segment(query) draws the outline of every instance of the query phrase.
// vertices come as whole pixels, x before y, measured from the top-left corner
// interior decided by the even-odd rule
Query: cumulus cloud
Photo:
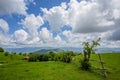
[[[56,30],[57,29],[58,30],[65,25],[66,25],[68,24],[67,20],[68,16],[68,12],[66,11],[67,5],[66,7],[66,3],[62,3],[60,6],[56,6],[52,8],[49,10],[46,9],[48,8],[41,8],[44,14],[44,16],[43,16],[45,20],[47,20],[52,28],[52,30]]]
[[[114,31],[113,32],[108,38],[109,40],[118,41],[120,40],[120,28]]]
[[[58,34],[54,39],[59,42],[63,41],[62,40],[60,36]]]
[[[10,41],[10,36],[8,34],[9,30],[9,26],[7,22],[5,20],[1,19],[0,20],[0,45],[9,45]]]
[[[29,16],[28,14],[24,20],[21,20],[20,24],[24,26],[24,28],[26,28],[29,32],[30,35],[34,37],[37,36],[38,36],[38,31],[37,31],[40,27],[41,26],[45,23],[44,22],[41,16],[40,15],[36,16],[34,14],[30,14]]]
[[[42,28],[40,32],[40,38],[44,43],[52,41],[53,37],[52,38],[52,33],[46,28]]]
[[[0,15],[10,14],[15,13],[25,15],[27,14],[26,10],[28,9],[26,6],[26,4],[24,0],[6,0],[8,1],[4,0],[0,0]]]
[[[16,41],[16,42],[23,43],[27,40],[28,36],[28,33],[22,29],[18,30],[17,29],[14,33],[14,37]]]
[[[5,32],[8,32],[9,30],[9,26],[7,22],[5,20],[1,19],[0,20],[0,31],[1,29]]]
[[[12,42],[9,40],[11,40],[9,35],[7,34],[5,34],[0,31],[0,45],[8,45]]]
[[[23,25],[23,29],[16,30],[13,35],[14,39],[13,42],[21,44],[25,44],[25,45],[29,44],[30,45],[34,45],[38,44],[41,46],[45,45],[50,46],[50,45],[59,46],[75,46],[80,47],[82,44],[82,42],[87,41],[95,40],[99,37],[103,38],[101,42],[102,46],[120,47],[119,45],[120,41],[120,37],[119,33],[120,27],[120,4],[119,6],[120,0],[79,0],[81,1],[75,0],[69,0],[71,1],[67,3],[65,2],[61,3],[59,6],[55,6],[49,9],[45,8],[41,8],[43,13],[43,16],[39,15],[35,16],[35,14],[27,14],[27,5],[29,5],[29,3],[33,3],[35,6],[34,0],[19,0],[15,1],[15,0],[4,1],[0,0],[0,15],[9,14],[20,14],[25,15],[25,18],[20,21],[19,23],[22,27]],[[10,41],[9,35],[5,34],[5,33],[9,32],[9,26],[7,22],[3,19],[0,19],[0,44],[4,44]],[[48,26],[41,28],[40,28],[43,24],[47,24],[43,21],[48,21],[49,24],[51,28],[50,29],[50,30],[45,27],[49,27]],[[63,29],[66,25],[68,28],[68,26],[72,28],[72,30]],[[55,35],[57,36],[54,36],[54,35],[53,31],[58,31]]]
[[[59,28],[66,26],[64,25],[68,25],[72,27],[72,31],[75,33],[84,33],[99,32],[103,32],[114,29],[115,25],[116,27],[116,22],[115,22],[120,16],[119,14],[120,8],[119,4],[118,6],[119,0],[110,0],[112,1],[106,0],[93,0],[87,1],[89,0],[85,1],[85,0],[80,1],[74,0],[70,0],[70,2],[68,3],[63,3],[59,6],[54,6],[56,7],[50,8],[48,11],[46,8],[42,8],[42,9],[44,13],[45,20],[47,20],[51,26],[53,30],[56,29],[61,29]]]

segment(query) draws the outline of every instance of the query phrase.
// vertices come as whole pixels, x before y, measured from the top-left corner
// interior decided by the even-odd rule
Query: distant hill
[[[64,50],[58,48],[56,49],[43,49],[33,52],[34,53],[48,53],[50,51],[56,52],[60,52]]]
[[[53,51],[58,52],[64,50],[64,51],[68,51],[81,52],[83,51],[83,48],[69,47],[55,47],[57,48],[53,47],[24,47],[20,48],[4,48],[5,51],[14,52],[20,53],[19,52],[25,53],[34,52],[38,53],[36,52],[41,53],[46,53],[52,50]],[[98,48],[97,51],[98,53],[111,52],[120,52],[120,48]]]

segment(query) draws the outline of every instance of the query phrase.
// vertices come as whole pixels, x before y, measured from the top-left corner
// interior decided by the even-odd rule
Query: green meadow
[[[107,70],[107,78],[104,78],[103,73],[102,71],[94,69],[98,67],[100,68],[101,66],[98,62],[94,61],[90,61],[91,65],[92,65],[92,69],[89,71],[85,71],[80,68],[80,66],[81,66],[79,62],[83,57],[83,55],[82,54],[74,56],[71,62],[70,63],[66,63],[58,61],[49,61],[33,62],[29,62],[26,60],[22,60],[24,56],[23,55],[15,54],[10,54],[6,56],[5,57],[4,53],[0,52],[0,80],[120,80],[120,53],[107,53],[101,54],[102,59],[106,64],[105,63],[105,67]],[[98,55],[96,54],[92,54],[91,57],[91,59],[95,60],[99,60]]]

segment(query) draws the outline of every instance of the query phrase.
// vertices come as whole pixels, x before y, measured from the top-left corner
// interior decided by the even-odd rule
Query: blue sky
[[[5,1],[0,1],[0,46],[3,47],[30,47],[28,46],[37,47],[51,46],[54,47],[69,47],[82,47],[82,43],[85,41],[91,41],[96,39],[99,37],[103,38],[102,39],[100,43],[101,43],[101,47],[120,47],[120,36],[119,32],[120,28],[119,24],[120,22],[120,7],[119,5],[120,1],[118,0],[110,0],[108,3],[108,0],[57,0],[11,0],[7,1],[3,0]]]

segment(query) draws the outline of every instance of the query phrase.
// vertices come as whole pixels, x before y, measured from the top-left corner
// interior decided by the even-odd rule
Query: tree
[[[4,49],[0,47],[0,52],[4,52]]]
[[[90,58],[92,53],[95,53],[95,47],[99,46],[100,45],[99,42],[101,38],[98,38],[95,42],[93,39],[92,43],[87,42],[83,42],[84,49],[83,52],[84,56],[84,60],[82,62],[81,60],[82,69],[86,70],[90,69],[91,66],[89,62]]]
[[[9,52],[5,52],[4,55],[7,56],[9,55]]]

